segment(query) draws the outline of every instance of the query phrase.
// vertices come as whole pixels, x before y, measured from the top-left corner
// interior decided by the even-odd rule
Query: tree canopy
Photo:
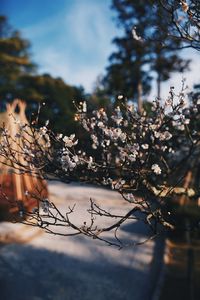
[[[151,88],[151,80],[156,72],[157,88],[158,92],[156,96],[160,97],[161,83],[169,78],[172,72],[177,71],[181,72],[188,67],[189,61],[181,58],[178,49],[182,46],[182,41],[169,34],[169,27],[168,23],[170,16],[169,12],[157,1],[150,0],[140,1],[131,1],[113,0],[112,7],[117,13],[116,19],[118,24],[123,30],[123,36],[115,38],[113,41],[116,45],[117,49],[110,57],[110,64],[107,69],[107,73],[104,79],[105,86],[109,94],[118,95],[122,93],[128,98],[138,102],[138,106],[141,111],[141,106],[142,96],[147,94]]]
[[[26,39],[23,39],[18,31],[14,31],[9,25],[5,16],[0,16],[0,65],[1,69],[0,76],[0,100],[7,100],[12,99],[15,95],[18,88],[18,82],[20,77],[26,74],[30,74],[34,71],[35,67],[33,63],[31,62],[29,54],[29,50],[30,44]]]

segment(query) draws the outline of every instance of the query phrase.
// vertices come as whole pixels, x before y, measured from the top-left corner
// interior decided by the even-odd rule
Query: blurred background
[[[88,111],[103,107],[109,109],[118,104],[120,94],[138,106],[143,106],[147,111],[154,98],[165,99],[169,92],[170,86],[174,86],[177,93],[181,90],[182,80],[186,78],[188,101],[198,98],[200,91],[199,52],[189,48],[182,49],[182,42],[171,38],[168,34],[167,15],[160,19],[159,14],[152,13],[152,6],[147,1],[97,0],[1,0],[0,5],[0,112],[5,113],[6,104],[16,98],[24,99],[27,104],[27,116],[30,121],[37,112],[38,104],[45,102],[40,115],[41,126],[48,120],[53,131],[69,134],[76,132],[82,147],[88,147],[88,137],[74,120],[75,107],[73,102],[87,101]],[[118,300],[177,299],[189,299],[190,287],[196,286],[194,299],[199,299],[199,239],[193,248],[177,240],[168,240],[166,262],[170,266],[162,290],[164,243],[163,239],[150,242],[146,245],[132,249],[125,249],[119,252],[104,245],[88,241],[83,237],[74,239],[46,235],[39,229],[30,229],[21,224],[14,225],[2,221],[0,228],[0,298],[7,300],[36,300],[45,299],[71,300],[75,299],[88,300],[95,298],[101,300],[114,298]],[[48,186],[50,200],[54,201],[64,213],[69,204],[79,203],[79,217],[88,207],[88,195],[96,199],[108,209],[113,209],[120,213],[127,208],[120,196],[112,191],[76,184],[65,185],[59,182],[49,182]],[[122,239],[125,241],[133,237],[138,243],[149,235],[145,228],[136,224],[122,229]],[[197,266],[194,271],[194,252]],[[0,114],[1,122],[4,114]],[[162,47],[164,42],[168,47]],[[192,211],[191,218],[195,215]]]

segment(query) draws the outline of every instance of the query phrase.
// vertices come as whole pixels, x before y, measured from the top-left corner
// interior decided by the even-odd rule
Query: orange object
[[[48,198],[47,186],[46,181],[40,178],[34,173],[28,173],[20,174],[19,171],[12,166],[8,157],[0,156],[0,220],[9,220],[17,217],[18,218],[27,215],[23,213],[29,212],[33,210],[33,208],[39,208],[40,199]],[[16,143],[16,134],[19,133],[19,129],[20,123],[24,124],[28,124],[28,122],[25,114],[26,104],[20,100],[16,99],[12,104],[8,104],[6,113],[0,115],[0,125],[4,125],[7,130],[8,130],[10,138],[10,145],[16,155],[18,155],[18,161],[24,164],[24,159],[22,155],[20,157],[19,153],[21,152],[20,143],[22,138],[19,134],[18,143]],[[24,132],[25,138],[30,142],[34,142],[32,136],[25,131]],[[0,136],[0,142],[2,138],[3,140],[3,136]],[[27,131],[29,128],[27,125]]]

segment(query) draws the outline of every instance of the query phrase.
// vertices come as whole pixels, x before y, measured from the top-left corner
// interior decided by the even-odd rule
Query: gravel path
[[[119,251],[115,249],[97,241],[92,241],[81,236],[70,238],[49,235],[37,229],[18,224],[1,223],[0,235],[6,234],[12,239],[21,240],[20,244],[16,242],[7,244],[0,248],[0,299],[5,300],[103,300],[109,299],[122,300],[147,300],[151,299],[152,288],[154,283],[155,272],[155,242],[151,241],[143,245],[132,248],[126,248]],[[86,214],[82,213],[80,218],[80,212],[85,211],[88,207],[88,198],[91,197],[100,204],[108,209],[114,209],[115,212],[122,212],[123,209],[128,210],[128,205],[122,201],[119,195],[112,191],[99,189],[89,186],[82,186],[74,184],[67,185],[56,182],[50,182],[49,187],[51,198],[60,208],[64,212],[68,206],[77,203],[77,212],[74,217],[80,225],[86,218]],[[127,240],[132,239],[139,242],[147,236],[146,228],[141,225],[135,224],[130,224],[123,227],[121,235],[122,239]]]

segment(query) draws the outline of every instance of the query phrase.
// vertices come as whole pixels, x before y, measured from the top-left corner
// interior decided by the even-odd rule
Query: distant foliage
[[[110,56],[110,64],[107,68],[107,72],[104,79],[105,88],[109,95],[116,96],[122,93],[129,99],[138,103],[138,109],[142,111],[142,101],[152,88],[152,79],[155,78],[157,86],[157,97],[160,98],[161,94],[161,83],[169,79],[173,72],[182,72],[188,68],[189,60],[184,60],[180,55],[180,50],[183,45],[183,41],[170,34],[172,26],[170,12],[158,1],[147,0],[137,1],[112,0],[112,8],[116,13],[116,19],[117,23],[122,30],[122,35],[114,39],[113,42],[117,48]],[[179,4],[179,9],[182,7]],[[172,1],[167,1],[171,3]]]

